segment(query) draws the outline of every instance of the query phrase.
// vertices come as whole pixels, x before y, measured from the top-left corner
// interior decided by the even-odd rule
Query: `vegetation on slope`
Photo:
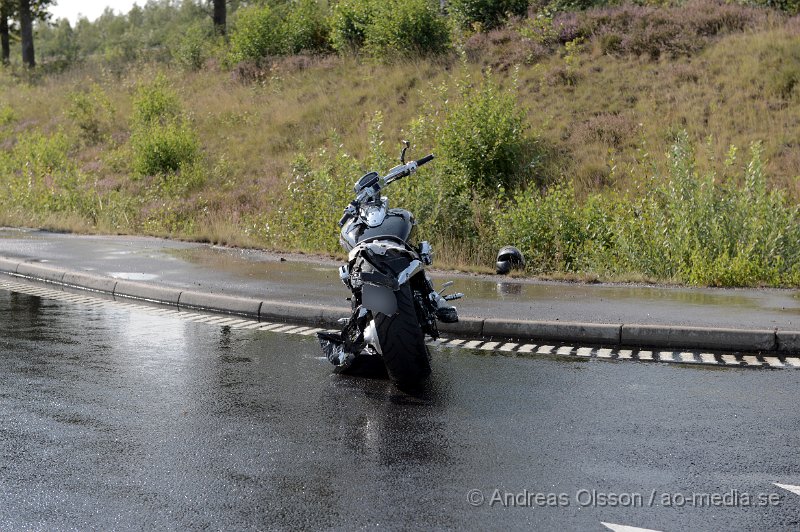
[[[233,11],[229,43],[213,35],[211,22],[196,3],[152,2],[122,17],[108,13],[95,23],[40,28],[41,70],[26,72],[13,66],[0,72],[0,224],[27,224],[83,231],[155,234],[240,245],[336,253],[336,222],[348,200],[352,184],[363,171],[393,166],[400,138],[411,138],[418,156],[433,150],[439,158],[414,177],[391,187],[390,202],[416,213],[422,236],[432,241],[445,264],[468,268],[490,265],[499,245],[516,244],[527,254],[530,273],[575,275],[613,279],[646,279],[706,285],[800,286],[800,160],[796,148],[800,118],[800,22],[775,10],[704,2],[677,7],[619,6],[577,11],[529,8],[527,16],[505,20],[507,13],[468,11],[480,2],[453,2],[451,16],[440,16],[429,1],[400,2],[390,21],[380,2],[273,2]],[[425,40],[397,38],[412,32],[417,27]]]

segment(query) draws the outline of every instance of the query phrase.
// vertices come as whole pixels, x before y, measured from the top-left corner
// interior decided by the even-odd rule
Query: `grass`
[[[643,198],[645,177],[670,175],[670,160],[666,155],[682,133],[693,148],[696,173],[720,184],[740,184],[750,158],[746,148],[761,141],[767,188],[784,191],[789,206],[800,203],[800,152],[796,149],[800,122],[800,26],[792,19],[757,14],[743,28],[692,39],[686,53],[634,53],[598,28],[595,15],[593,29],[564,44],[554,30],[561,22],[548,20],[532,34],[529,21],[469,37],[461,46],[465,53],[430,59],[418,58],[386,64],[330,55],[278,57],[242,81],[241,72],[210,65],[189,72],[150,62],[113,70],[91,62],[57,73],[22,79],[11,69],[0,70],[0,168],[6,191],[0,194],[0,223],[90,232],[151,234],[240,246],[336,253],[336,226],[313,225],[314,239],[301,232],[292,239],[278,236],[279,209],[291,206],[288,189],[298,155],[305,155],[313,169],[324,168],[335,154],[347,154],[347,163],[329,168],[336,187],[354,181],[371,162],[393,157],[401,138],[411,137],[415,155],[437,150],[435,128],[444,121],[442,101],[457,99],[461,80],[478,78],[487,70],[503,90],[511,91],[522,113],[526,134],[536,141],[547,179],[529,181],[525,194],[536,195],[554,183],[572,183],[576,210],[590,198]],[[131,164],[136,92],[162,75],[177,94],[186,125],[197,137],[200,149],[194,164],[136,177]],[[461,199],[472,233],[468,238],[440,224],[424,234],[436,246],[438,263],[466,271],[490,271],[498,232],[492,224],[494,208],[514,208],[509,193],[496,197],[464,195]],[[585,279],[654,279],[702,284],[790,284],[797,281],[767,280],[749,274],[731,279],[671,275],[634,268],[603,269],[585,263],[582,270],[532,266],[539,275]],[[55,161],[38,165],[32,182],[20,147],[36,137],[61,138],[67,149],[51,154]],[[104,106],[94,122],[85,101],[80,116],[69,112],[76,95],[91,89]],[[431,188],[397,189],[394,206],[422,206],[417,197]],[[441,159],[415,177],[420,180],[446,179]],[[375,113],[380,113],[381,158],[374,154]],[[343,205],[323,205],[336,219]]]

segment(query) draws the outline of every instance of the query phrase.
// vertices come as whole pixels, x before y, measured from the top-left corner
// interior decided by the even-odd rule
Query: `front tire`
[[[413,385],[417,384],[430,375],[431,371],[428,351],[423,332],[419,323],[411,290],[409,284],[405,284],[395,293],[397,298],[397,312],[392,316],[377,314],[375,320],[383,358],[389,377],[399,385]]]

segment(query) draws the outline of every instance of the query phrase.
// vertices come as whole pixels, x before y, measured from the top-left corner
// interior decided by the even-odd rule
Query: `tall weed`
[[[767,189],[761,144],[753,145],[749,164],[738,181],[718,182],[713,174],[701,175],[697,172],[694,155],[686,135],[682,134],[669,153],[670,169],[666,179],[654,176],[645,177],[641,195],[592,194],[584,204],[579,202],[570,186],[562,185],[541,193],[522,193],[497,216],[497,242],[519,245],[528,258],[529,267],[536,272],[560,271],[618,275],[642,274],[657,279],[712,286],[797,285],[800,272],[800,209],[788,202],[783,191]]]

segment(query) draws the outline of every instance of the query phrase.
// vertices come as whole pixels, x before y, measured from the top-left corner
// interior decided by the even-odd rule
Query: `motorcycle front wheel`
[[[417,384],[430,375],[431,371],[430,362],[430,357],[423,333],[417,315],[411,289],[408,284],[404,284],[395,294],[397,298],[397,312],[390,317],[379,313],[375,319],[383,360],[390,378],[398,384],[409,386]]]

